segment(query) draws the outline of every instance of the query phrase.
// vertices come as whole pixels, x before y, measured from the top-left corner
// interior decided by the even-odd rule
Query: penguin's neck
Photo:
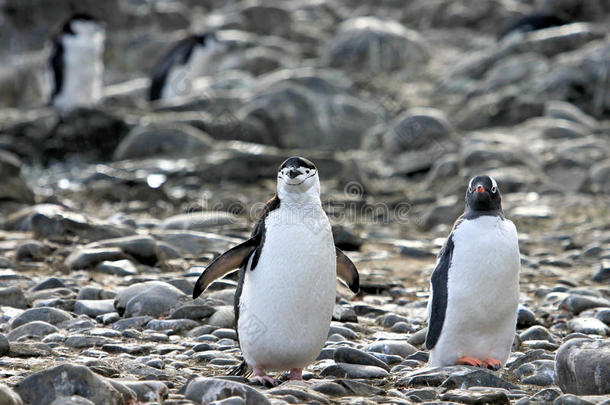
[[[497,209],[489,210],[477,210],[467,207],[463,215],[464,218],[469,220],[478,218],[482,216],[495,216],[499,217],[503,219],[504,215],[501,208]]]
[[[319,189],[315,186],[305,191],[293,192],[288,192],[287,190],[283,189],[278,190],[278,197],[281,202],[281,207],[291,208],[306,207],[321,207],[321,203]]]

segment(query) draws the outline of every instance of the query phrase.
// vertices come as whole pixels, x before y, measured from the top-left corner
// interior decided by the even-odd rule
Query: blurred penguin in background
[[[101,22],[86,14],[75,14],[64,23],[60,32],[55,36],[50,60],[51,82],[51,105],[62,110],[69,110],[80,107],[88,107],[96,104],[103,96],[103,73],[104,69],[103,58],[105,35],[105,30]]]
[[[149,101],[164,100],[191,94],[194,80],[207,73],[209,64],[212,59],[222,47],[214,33],[206,33],[204,34],[193,34],[177,42],[157,63],[152,72],[149,93]]]

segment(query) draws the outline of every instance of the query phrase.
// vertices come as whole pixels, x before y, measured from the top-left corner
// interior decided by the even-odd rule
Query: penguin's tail
[[[229,371],[228,375],[235,376],[246,376],[246,377],[251,373],[245,360],[238,365],[234,367]]]

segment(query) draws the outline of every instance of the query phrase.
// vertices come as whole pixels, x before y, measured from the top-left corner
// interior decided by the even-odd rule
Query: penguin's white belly
[[[253,271],[247,270],[241,295],[238,328],[240,343],[245,360],[250,366],[281,370],[305,367],[318,356],[327,338],[336,295],[336,254],[329,221],[320,207],[306,215],[305,222],[286,208],[271,212],[267,218],[265,241],[258,264]]]
[[[193,92],[195,80],[205,73],[211,55],[210,51],[205,49],[200,46],[196,46],[189,60],[184,64],[174,64],[170,69],[167,75],[161,94],[161,99],[170,99],[176,97],[188,96]]]
[[[430,355],[430,366],[454,365],[459,357],[468,356],[483,360],[489,357],[500,360],[505,363],[509,355],[515,333],[519,293],[520,258],[516,228],[512,222],[491,216],[485,216],[472,220],[466,220],[453,232],[454,250],[448,274],[448,299],[444,323],[439,339]]]
[[[53,101],[54,105],[60,108],[72,108],[80,106],[90,106],[98,102],[102,97],[103,81],[103,36],[97,36],[93,39],[77,38],[63,38],[64,51],[63,56],[64,60],[63,81],[62,88]]]

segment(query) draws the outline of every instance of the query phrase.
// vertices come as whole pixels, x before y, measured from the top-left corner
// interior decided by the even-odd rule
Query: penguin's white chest
[[[56,107],[69,109],[80,106],[90,106],[102,99],[103,85],[103,64],[104,34],[99,33],[92,35],[65,36],[61,39],[63,46],[63,80],[62,87],[52,102]]]
[[[504,363],[508,358],[515,333],[519,291],[520,260],[517,231],[513,223],[494,216],[483,216],[473,220],[464,220],[453,233],[454,250],[448,273],[448,282],[447,287],[448,297],[445,318],[439,339],[430,356],[430,364],[434,366],[454,364],[459,357],[470,356],[483,360],[488,357],[498,359]]]
[[[241,295],[238,328],[240,343],[245,360],[251,366],[257,366],[269,369],[285,369],[305,367],[317,357],[327,338],[335,302],[336,274],[336,254],[330,224],[321,207],[301,209],[282,207],[269,214],[266,220],[266,234],[259,262],[253,271],[247,270]]]
[[[195,46],[189,59],[185,64],[181,64],[175,63],[170,69],[167,75],[162,92],[162,99],[170,99],[175,97],[186,96],[190,95],[193,91],[195,86],[195,82],[197,78],[205,74],[213,53],[213,49],[208,49],[202,46]]]

